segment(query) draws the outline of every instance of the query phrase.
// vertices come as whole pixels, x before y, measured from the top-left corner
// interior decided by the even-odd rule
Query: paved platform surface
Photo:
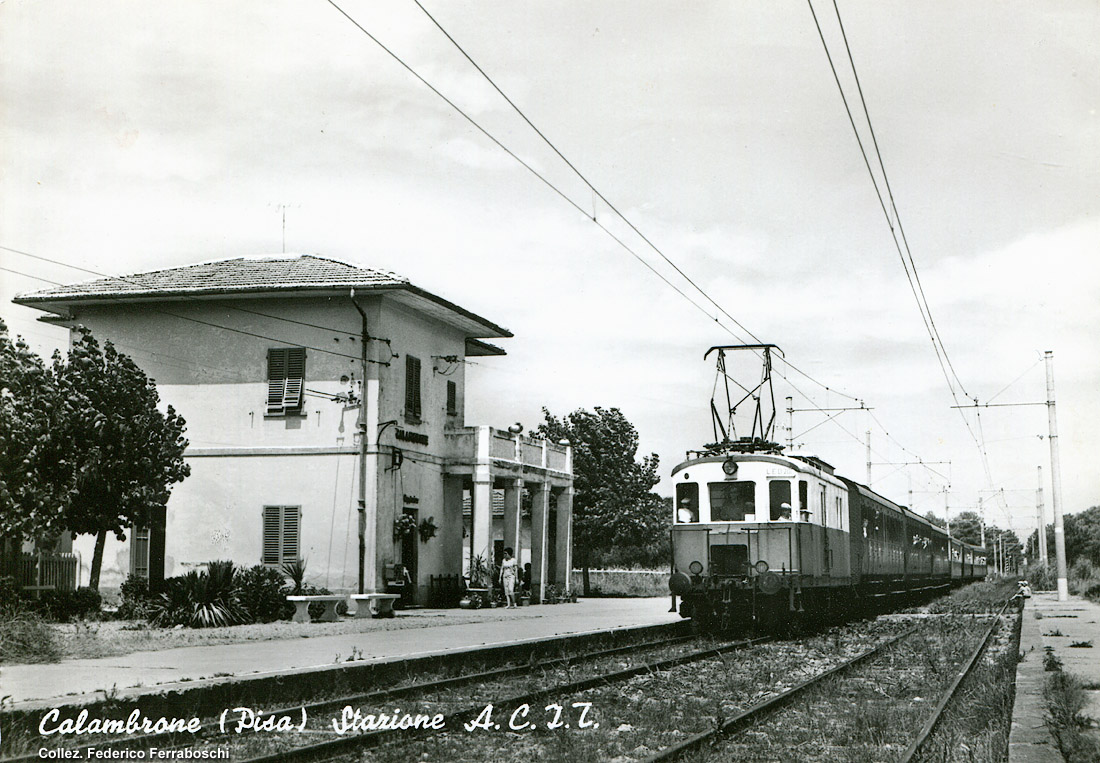
[[[1017,667],[1016,693],[1009,747],[1009,758],[1012,763],[1059,763],[1063,761],[1044,723],[1045,706],[1042,695],[1045,682],[1050,673],[1043,668],[1048,646],[1062,663],[1064,671],[1078,677],[1087,685],[1100,687],[1100,605],[1072,595],[1067,602],[1059,602],[1055,592],[1037,592],[1024,603],[1020,650],[1024,657]],[[1100,720],[1100,690],[1089,690],[1090,703],[1083,713]]]
[[[332,665],[338,654],[344,660],[355,652],[369,663],[570,634],[593,632],[681,621],[678,614],[670,613],[668,597],[636,599],[589,599],[570,604],[479,610],[416,610],[397,613],[403,629],[393,630],[380,627],[392,621],[360,620],[361,632],[217,645],[164,649],[96,659],[72,659],[53,664],[0,666],[0,696],[10,696],[14,708],[78,702],[82,696],[95,695],[102,700],[104,691],[117,692],[120,697],[194,686],[196,681],[276,673]],[[460,612],[463,622],[448,623],[448,614],[457,617]],[[469,623],[471,614],[481,619]]]

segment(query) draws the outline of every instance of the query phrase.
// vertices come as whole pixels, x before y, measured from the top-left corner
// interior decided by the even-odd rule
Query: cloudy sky
[[[280,205],[286,205],[286,248],[392,270],[515,331],[506,356],[471,365],[469,423],[535,425],[543,405],[560,414],[579,407],[619,406],[638,427],[643,449],[660,454],[663,473],[711,438],[708,404],[715,375],[701,357],[708,346],[757,339],[779,345],[799,372],[778,363],[777,398],[793,395],[793,440],[860,480],[866,475],[866,431],[871,430],[874,489],[923,511],[943,512],[945,483],[952,512],[991,500],[990,521],[1026,532],[1033,526],[1037,466],[1042,465],[1050,504],[1046,410],[1039,406],[958,411],[927,334],[806,2],[421,2],[595,188],[747,331],[733,323],[650,248],[541,141],[412,1],[338,0],[344,11],[559,190],[555,192],[493,143],[324,0],[218,2],[0,2],[0,246],[114,275],[284,249]],[[1100,129],[1100,5],[1094,2],[842,2],[840,10],[911,253],[958,381],[955,394],[994,403],[1044,401],[1042,350],[1054,350],[1066,511],[1100,504],[1100,361]],[[9,301],[16,294],[90,274],[0,249],[0,316],[46,355],[65,337]],[[814,5],[865,141],[868,136],[831,2]],[[813,409],[859,405],[874,409],[827,417]],[[975,440],[988,453],[988,479]]]

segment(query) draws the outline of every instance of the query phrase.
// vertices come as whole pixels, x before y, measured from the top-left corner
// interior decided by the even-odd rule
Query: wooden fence
[[[78,565],[78,555],[71,553],[20,553],[6,559],[2,573],[14,577],[17,586],[24,589],[39,590],[73,590],[77,587]]]

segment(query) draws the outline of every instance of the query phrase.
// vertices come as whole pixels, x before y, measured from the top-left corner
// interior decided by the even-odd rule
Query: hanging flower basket
[[[427,542],[428,540],[436,535],[437,527],[434,522],[434,517],[428,517],[419,523],[418,531],[421,542]]]
[[[414,518],[411,515],[403,514],[395,520],[394,527],[394,539],[399,540],[404,538],[413,536],[418,531],[418,526]]]

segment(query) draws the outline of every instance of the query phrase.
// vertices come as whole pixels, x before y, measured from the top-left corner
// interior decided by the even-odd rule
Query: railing
[[[569,460],[566,446],[497,429],[468,427],[463,429],[450,430],[446,432],[448,458],[458,462],[470,463],[476,460],[479,452],[486,453],[490,459],[563,472],[569,472]],[[483,433],[488,434],[488,443],[478,442]]]
[[[78,559],[77,554],[67,553],[21,553],[6,563],[2,574],[14,576],[18,588],[40,590],[50,589],[61,590],[73,590],[77,587]]]

